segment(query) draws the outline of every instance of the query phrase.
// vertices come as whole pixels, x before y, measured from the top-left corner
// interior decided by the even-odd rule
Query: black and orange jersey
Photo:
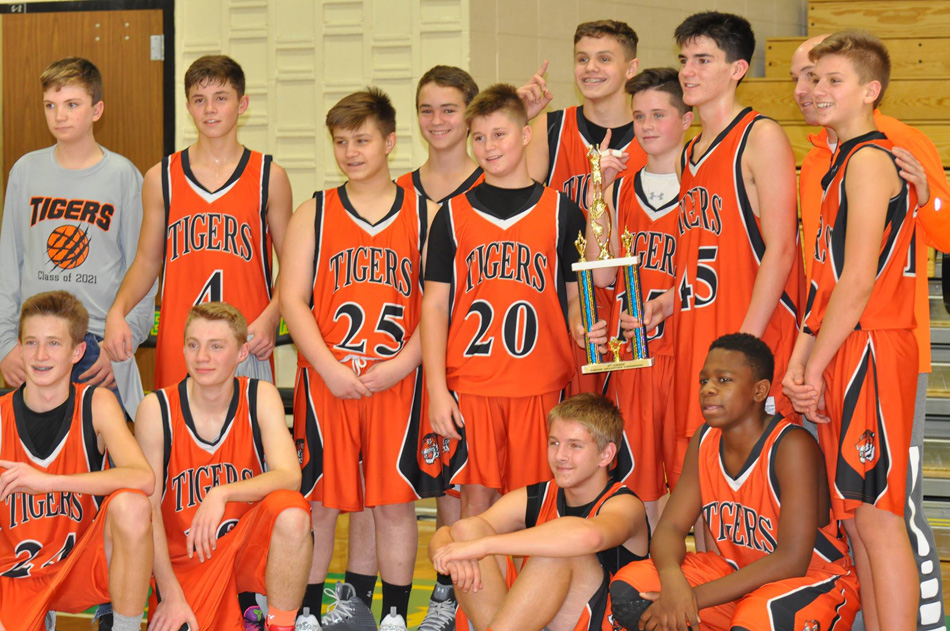
[[[590,163],[587,156],[590,145],[602,142],[592,135],[589,123],[583,113],[583,106],[573,106],[565,109],[547,113],[549,163],[546,184],[551,187],[563,192],[587,213],[587,195],[590,176]],[[610,148],[626,152],[629,157],[626,167],[618,176],[638,171],[646,165],[647,156],[637,142],[631,125],[626,134],[617,134],[611,137]]]
[[[481,167],[477,167],[455,190],[441,199],[436,200],[429,196],[422,183],[419,169],[403,174],[395,180],[396,184],[406,190],[408,195],[420,195],[429,200],[434,201],[440,204],[451,198],[464,193],[484,182],[484,173]]]
[[[197,304],[214,301],[228,302],[240,310],[249,323],[255,321],[271,300],[272,250],[266,215],[267,211],[271,156],[245,149],[238,166],[227,182],[216,191],[208,191],[198,182],[191,169],[187,149],[166,157],[162,160],[162,181],[166,221],[161,312],[158,334],[155,383],[158,388],[175,384],[188,375],[183,356],[185,318],[190,308]]]
[[[98,506],[97,498],[88,494],[56,491],[42,494],[12,493],[0,509],[0,576],[17,579],[43,576],[55,570],[56,564],[65,559],[96,517]],[[26,429],[25,418],[29,411],[24,402],[22,387],[0,398],[0,460],[25,463],[46,474],[66,476],[103,470],[106,465],[106,455],[99,453],[92,415],[93,388],[83,384],[71,384],[63,426],[50,454],[45,457],[39,455]]]
[[[188,400],[187,379],[156,392],[160,407],[164,441],[163,471],[157,482],[162,485],[161,509],[170,558],[173,562],[187,557],[186,540],[196,512],[208,491],[214,487],[253,478],[265,471],[265,459],[257,412],[258,380],[238,376],[233,383],[233,395],[219,434],[210,441],[198,435]],[[217,532],[217,539],[231,530],[241,517],[253,507],[255,503],[241,502],[228,502]]]
[[[876,279],[866,306],[855,329],[867,330],[882,329],[913,329],[915,325],[914,311],[916,274],[913,243],[915,238],[917,205],[916,191],[901,179],[901,192],[888,202],[885,226],[879,250]],[[831,297],[845,265],[845,245],[849,209],[845,186],[848,165],[852,156],[862,149],[878,149],[889,153],[894,144],[881,132],[875,131],[840,144],[830,169],[822,181],[823,195],[818,228],[814,246],[814,257],[804,327],[805,332],[817,335]]]
[[[610,480],[594,501],[582,507],[568,507],[564,492],[553,479],[528,486],[526,490],[528,498],[525,514],[525,526],[529,528],[566,516],[572,516],[588,519],[597,516],[605,502],[615,497],[623,495],[636,495],[622,483]],[[609,576],[613,576],[622,567],[628,563],[646,558],[634,553],[622,545],[596,553],[598,559]]]
[[[422,252],[427,230],[427,202],[423,197],[406,193],[402,187],[396,187],[396,196],[388,213],[373,225],[361,217],[349,201],[345,186],[316,193],[314,270],[311,309],[325,343],[338,361],[350,363],[358,373],[371,362],[390,359],[400,352],[417,327],[421,313],[421,276]],[[309,368],[309,363],[302,354],[298,354],[298,365]]]
[[[641,168],[631,177],[623,177],[615,181],[612,203],[616,213],[613,219],[614,228],[618,236],[629,230],[633,238],[632,251],[640,260],[639,270],[643,302],[649,301],[660,296],[673,286],[676,274],[675,261],[677,242],[676,230],[679,204],[675,198],[658,208],[653,206],[643,188]],[[670,331],[673,321],[669,320],[647,333],[649,356],[673,356],[673,343]],[[628,298],[623,290],[623,284],[618,273],[614,304],[608,323],[608,329],[612,335],[623,338],[620,326],[620,315],[624,310]],[[631,350],[626,350],[623,358],[628,359],[632,358]],[[621,242],[619,256],[626,256]]]
[[[736,569],[742,568],[774,552],[778,544],[782,492],[776,475],[776,459],[780,442],[790,432],[805,431],[777,414],[771,419],[753,448],[741,470],[734,475],[727,471],[721,455],[722,432],[705,424],[699,430],[698,470],[703,515],[707,526],[714,537],[720,556]],[[851,565],[847,545],[829,508],[828,524],[818,528],[809,569],[841,574],[845,573]]]
[[[478,200],[477,189],[447,201],[440,211],[448,225],[449,248],[452,252],[451,302],[446,361],[447,385],[451,390],[485,396],[523,397],[561,390],[575,372],[567,326],[567,282],[575,281],[565,273],[564,251],[573,248],[580,212],[561,192],[536,184],[525,204],[507,219],[500,218]],[[430,267],[434,252],[430,249]]]
[[[739,331],[749,309],[756,279],[766,249],[759,218],[755,215],[744,185],[741,164],[744,150],[755,123],[765,118],[746,107],[710,145],[702,156],[695,155],[696,137],[686,145],[683,155],[675,264],[676,270],[674,317],[677,334],[674,338],[676,365],[674,396],[677,423],[687,428],[677,430],[679,436],[689,436],[704,422],[699,406],[698,377],[711,343],[721,335]],[[780,401],[781,383],[797,334],[804,301],[804,281],[801,258],[796,256],[782,295],[762,336],[775,355],[775,375],[772,382],[776,403]]]

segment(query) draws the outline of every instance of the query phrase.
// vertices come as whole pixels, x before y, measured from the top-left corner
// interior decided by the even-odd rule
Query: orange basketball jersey
[[[271,241],[266,221],[271,157],[246,149],[239,164],[226,184],[214,192],[207,191],[197,180],[191,170],[187,150],[165,157],[162,162],[162,180],[166,219],[166,234],[161,309],[158,334],[155,383],[160,388],[175,384],[187,375],[183,354],[185,318],[189,309],[196,304],[213,301],[225,301],[239,309],[249,323],[254,322],[271,300]]]
[[[422,184],[420,173],[420,168],[404,174],[395,180],[396,184],[406,190],[408,195],[420,195],[429,200],[435,201],[440,204],[451,198],[464,193],[484,182],[484,171],[478,166],[455,190],[440,200],[435,200],[429,196]]]
[[[590,146],[593,142],[586,120],[583,115],[583,106],[572,106],[562,110],[551,112],[547,114],[549,159],[547,185],[565,193],[572,200],[579,205],[586,215],[588,209],[587,202],[587,194],[590,176],[590,165],[587,155]],[[638,171],[646,165],[647,157],[635,138],[632,126],[624,138],[611,138],[611,147],[625,152],[629,157],[626,167],[618,176]]]
[[[348,199],[345,187],[316,192],[314,275],[312,312],[326,344],[338,361],[350,363],[358,374],[371,362],[390,359],[401,350],[418,325],[421,309],[421,260],[427,227],[425,199],[397,187],[396,199],[386,216],[375,224],[370,224],[357,213]],[[298,355],[298,364],[303,367],[311,367],[302,353]]]
[[[455,252],[451,299],[451,315],[447,340],[446,379],[450,390],[483,396],[524,397],[561,390],[574,373],[574,362],[568,334],[566,288],[559,255],[567,238],[573,241],[574,236],[566,234],[568,200],[564,195],[550,188],[538,185],[523,210],[506,220],[499,219],[484,208],[472,192],[451,199],[444,205]]]
[[[876,280],[866,306],[855,330],[894,329],[913,329],[915,325],[914,307],[915,297],[915,267],[913,243],[915,234],[917,203],[916,192],[901,179],[901,193],[889,201],[883,236],[879,251]],[[849,161],[856,152],[865,148],[872,148],[889,152],[893,144],[884,134],[875,131],[842,143],[839,147],[831,167],[821,182],[824,191],[815,246],[804,331],[817,336],[831,296],[845,265],[845,247],[848,211],[845,182]]]
[[[93,495],[69,492],[55,492],[33,495],[17,492],[8,498],[0,511],[0,576],[11,578],[25,578],[42,576],[54,571],[57,563],[65,559],[96,517],[99,503]],[[98,450],[92,415],[93,388],[79,383],[71,384],[66,422],[51,455],[44,459],[38,456],[24,425],[26,410],[22,387],[0,398],[0,459],[15,462],[22,462],[50,475],[70,475],[103,470],[106,459]]]
[[[674,199],[658,209],[652,206],[642,186],[642,168],[631,177],[616,179],[612,200],[616,213],[614,220],[614,230],[621,236],[627,229],[633,236],[633,253],[640,258],[639,271],[644,302],[657,298],[673,286],[676,274],[675,261],[677,238],[678,200]],[[649,356],[673,356],[672,335],[668,332],[672,321],[666,321],[647,334]],[[620,316],[628,299],[618,274],[616,298],[608,325],[611,335],[622,337],[620,326]],[[632,358],[631,350],[625,350],[624,359]],[[626,255],[620,242],[620,256]]]
[[[252,478],[264,472],[264,453],[257,413],[258,380],[238,376],[234,381],[234,391],[225,422],[218,436],[210,442],[198,435],[189,405],[186,379],[173,386],[157,391],[161,412],[164,437],[164,472],[159,481],[162,485],[162,514],[171,562],[187,559],[186,538],[197,510],[207,492],[216,486]],[[228,502],[216,535],[218,539],[232,529],[243,515],[254,507],[254,503]]]
[[[754,123],[765,118],[747,107],[712,143],[702,156],[694,155],[696,137],[688,143],[683,152],[679,215],[677,225],[676,283],[674,312],[676,331],[674,346],[677,365],[674,382],[674,398],[678,438],[689,437],[703,423],[698,394],[698,377],[711,343],[721,335],[739,331],[749,308],[755,280],[766,248],[759,220],[755,215],[745,189],[741,168],[742,155]],[[775,370],[772,388],[776,406],[782,407],[780,386],[795,340],[803,306],[804,282],[801,257],[796,256],[783,293],[762,336],[775,355]]]
[[[775,460],[780,442],[789,432],[805,431],[776,414],[771,420],[754,447],[741,471],[734,477],[727,471],[721,457],[722,432],[705,424],[699,429],[700,435],[698,466],[703,515],[709,530],[715,538],[719,553],[729,564],[738,569],[774,552],[777,546],[781,500],[781,493],[775,473]],[[829,524],[818,529],[809,569],[844,575],[851,565],[847,544],[838,530],[838,523],[829,512]]]

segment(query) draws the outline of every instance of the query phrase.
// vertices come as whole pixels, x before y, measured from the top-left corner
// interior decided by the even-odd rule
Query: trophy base
[[[581,368],[582,374],[593,374],[620,370],[624,370],[638,368],[651,367],[654,363],[652,358],[645,358],[635,360],[617,361],[596,363],[583,365]]]

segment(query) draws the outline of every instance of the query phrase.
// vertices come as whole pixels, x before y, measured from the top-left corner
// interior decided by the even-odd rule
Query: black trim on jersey
[[[776,457],[779,445],[785,437],[790,431],[795,429],[805,431],[801,426],[793,425],[787,425],[781,432],[774,442],[770,450],[769,467],[768,474],[770,484],[777,500],[781,505],[781,490],[776,470]]]
[[[217,193],[231,185],[241,177],[249,161],[251,155],[251,151],[245,147],[238,164],[228,179],[224,184],[214,191],[210,191],[197,179],[190,166],[189,149],[181,150],[181,163],[183,172],[186,178],[199,188],[212,195]]]
[[[821,596],[829,593],[835,589],[839,576],[835,575],[824,581],[798,589],[784,595],[768,600],[768,610],[775,629],[790,629],[795,627],[795,615],[806,608]]]
[[[167,228],[170,221],[170,199],[171,195],[170,186],[170,156],[167,155],[162,158],[161,178],[164,212],[164,220],[163,233],[167,233]],[[161,274],[161,296],[164,297],[165,293],[165,274],[167,266],[164,264],[167,260],[168,239],[166,234],[163,238],[163,253],[162,258],[163,264]]]
[[[264,267],[264,279],[268,298],[272,298],[272,263],[269,249],[267,247],[267,237],[269,233],[269,228],[267,220],[267,216],[269,199],[269,185],[270,173],[273,157],[266,154],[262,156],[262,169],[260,186],[261,190],[260,206],[261,236],[260,246],[261,257]]]
[[[568,196],[562,192],[558,192],[557,210],[556,217],[556,228],[558,236],[558,241],[556,249],[557,255],[559,259],[565,245],[565,242],[570,240],[567,234],[568,219],[567,215],[569,207],[563,202],[571,200]],[[569,318],[569,307],[566,288],[567,279],[562,268],[564,262],[558,260],[554,268],[556,289],[563,318],[569,329],[570,325]]]
[[[684,154],[688,159],[692,166],[696,166],[712,152],[731,132],[746,115],[754,110],[750,107],[746,107],[723,129],[706,149],[700,157],[699,160],[695,160],[692,154],[696,143],[702,138],[702,132],[698,135],[688,144]]]
[[[560,147],[561,131],[563,126],[564,114],[564,109],[547,113],[547,121],[548,159],[548,168],[544,183],[550,185],[554,167]]]
[[[420,169],[413,170],[410,175],[413,186],[417,192],[423,196],[427,200],[435,201],[436,203],[441,204],[451,198],[462,194],[471,189],[477,180],[483,175],[483,171],[481,167],[477,167],[474,171],[453,191],[439,200],[434,200],[423,187],[421,179]]]
[[[104,453],[100,453],[99,451],[97,434],[93,422],[93,399],[95,387],[90,386],[85,389],[83,393],[81,405],[81,423],[83,434],[84,445],[86,450],[87,462],[90,471],[102,471],[105,467],[106,458]],[[101,504],[102,499],[98,499],[96,504]]]
[[[298,455],[301,459],[301,472],[302,476],[300,491],[305,496],[312,492],[323,475],[323,443],[314,409],[310,381],[311,374],[316,374],[315,370],[311,368],[303,370],[299,377],[303,383],[305,402],[305,445],[298,445]],[[307,453],[306,463],[304,464],[301,451],[305,448]]]
[[[526,486],[527,498],[525,513],[525,525],[527,529],[536,526],[538,517],[549,487],[549,482],[546,481]]]
[[[345,184],[338,187],[338,193],[344,209],[356,219],[365,224],[371,226],[378,226],[399,212],[403,203],[405,191],[402,187],[396,185],[396,195],[393,203],[386,215],[374,223],[370,222],[359,214],[349,199],[346,191]]]
[[[880,396],[876,366],[871,353],[871,345],[869,341],[845,392],[837,460],[836,475],[833,484],[845,499],[861,501],[865,503],[874,504],[887,488],[887,475],[890,464],[888,439],[884,422],[880,417],[880,406],[876,407],[878,434],[877,439],[877,461],[872,467],[861,472],[850,466],[849,461],[840,455],[843,450],[855,449],[855,444],[842,444],[849,431],[861,391],[867,386],[866,382],[870,374],[877,396]]]
[[[315,202],[314,233],[315,237],[314,242],[314,254],[311,268],[313,272],[313,286],[315,287],[317,280],[317,270],[322,240],[322,224],[324,211],[325,195],[325,191],[317,191],[312,195]],[[312,310],[314,306],[313,291],[310,294],[309,308]]]
[[[840,550],[828,539],[824,532],[819,528],[817,532],[814,550],[820,554],[824,558],[831,562],[836,562],[844,557]],[[830,519],[834,519],[833,515]]]
[[[723,441],[720,439],[718,454],[720,463],[723,473],[735,482],[745,474],[756,462],[760,456],[765,444],[771,435],[779,421],[784,417],[779,414],[775,414],[770,421],[753,447],[739,471],[734,475],[729,472],[724,461],[723,450]]]
[[[428,198],[420,194],[416,196],[417,200],[418,235],[419,237],[418,244],[418,261],[417,265],[419,270],[418,279],[418,287],[421,292],[424,289],[425,277],[425,266],[427,262],[424,258],[425,244],[428,237],[429,222],[428,221]]]
[[[810,335],[816,335],[816,332],[812,331],[805,323],[809,318],[817,295],[818,285],[816,281],[812,280],[810,283],[806,303],[805,315],[802,321],[802,331]]]
[[[265,455],[259,423],[258,416],[258,396],[259,380],[252,378],[248,380],[248,414],[251,427],[254,446],[261,466],[261,471],[266,471],[265,462]]]
[[[412,402],[410,408],[405,438],[399,457],[397,466],[399,471],[408,482],[415,493],[421,498],[442,496],[449,486],[443,475],[430,475],[421,468],[417,457],[418,447],[421,443],[420,436],[420,419],[422,414],[423,380],[421,366],[416,368],[414,377]],[[438,437],[438,441],[442,441],[442,437]]]
[[[642,183],[642,174],[644,169],[640,169],[634,175],[634,191],[640,203],[656,213],[661,213],[665,214],[669,209],[679,205],[679,195],[672,198],[665,204],[658,208],[651,203]],[[617,209],[619,197],[619,182],[624,178],[621,178],[615,188],[614,208]]]
[[[188,379],[187,377],[178,383],[178,390],[182,415],[185,423],[194,435],[196,439],[209,446],[217,446],[233,422],[241,394],[240,381],[236,378],[233,379],[233,393],[225,419],[218,434],[213,441],[209,441],[200,436],[195,425],[188,398],[187,383]]]
[[[25,404],[24,395],[25,384],[14,391],[13,400],[14,419],[20,440],[24,447],[38,460],[45,460],[51,456],[67,437],[71,428],[76,402],[76,389],[74,384],[70,383],[68,395],[61,425],[52,442],[50,452],[42,455],[35,445],[30,434],[27,418],[36,414]]]
[[[169,468],[171,453],[172,432],[170,411],[166,394],[164,390],[160,390],[157,394],[157,398],[160,406],[160,412],[162,421],[163,439],[163,447],[162,492],[163,498],[167,488],[168,472]]]

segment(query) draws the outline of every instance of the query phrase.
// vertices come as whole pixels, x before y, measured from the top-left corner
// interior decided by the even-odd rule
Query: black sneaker
[[[454,627],[458,603],[454,596],[454,588],[450,585],[436,584],[431,597],[425,618],[419,627],[417,631],[451,631]]]

